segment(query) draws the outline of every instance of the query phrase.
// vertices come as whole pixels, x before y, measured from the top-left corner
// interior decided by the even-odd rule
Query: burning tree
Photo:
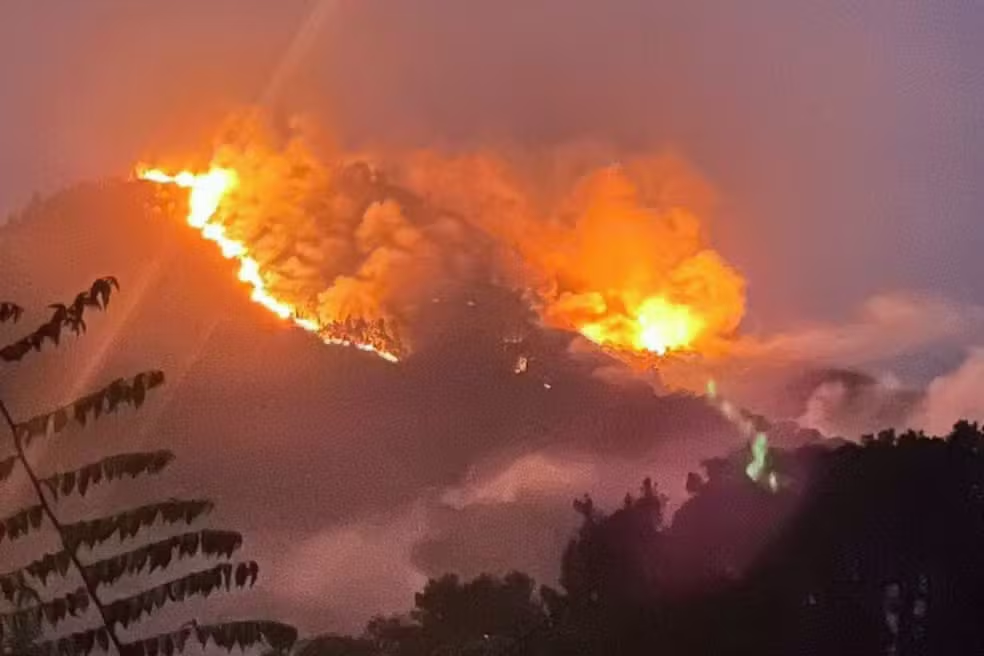
[[[102,416],[129,406],[140,409],[149,393],[164,383],[161,371],[146,371],[128,379],[121,379],[59,408],[18,422],[1,400],[0,411],[10,432],[13,454],[0,461],[0,483],[6,482],[20,468],[26,476],[36,503],[0,520],[0,542],[13,541],[48,528],[57,539],[58,548],[15,570],[0,575],[0,596],[16,608],[0,617],[0,642],[5,652],[43,656],[86,656],[98,648],[108,652],[111,647],[122,656],[167,655],[182,652],[190,641],[227,648],[265,645],[279,651],[287,650],[296,639],[295,628],[272,621],[246,621],[201,625],[193,620],[174,630],[134,641],[125,641],[119,633],[166,606],[217,591],[253,586],[259,567],[252,561],[234,563],[230,560],[244,540],[238,532],[202,529],[175,534],[99,559],[91,558],[91,549],[117,537],[121,545],[134,542],[155,526],[190,526],[213,508],[211,501],[168,499],[92,519],[69,518],[59,504],[72,495],[84,497],[91,488],[123,479],[159,473],[175,460],[169,450],[114,454],[74,470],[43,474],[28,456],[36,441],[60,433],[73,423],[85,427]],[[54,304],[51,318],[26,336],[0,349],[0,361],[12,364],[49,343],[57,346],[65,332],[79,335],[86,330],[85,312],[106,309],[118,283],[109,276],[96,281],[69,304]],[[176,561],[188,561],[196,557],[212,557],[223,562],[130,594],[113,598],[109,589],[124,577],[166,570]],[[94,609],[99,620],[88,628],[38,643],[42,636],[71,618],[85,619]],[[25,311],[13,302],[0,302],[0,322],[15,323]],[[43,594],[51,579],[75,588],[62,595]]]

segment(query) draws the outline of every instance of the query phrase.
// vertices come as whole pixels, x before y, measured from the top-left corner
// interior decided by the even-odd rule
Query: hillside
[[[531,328],[521,305],[499,288],[474,289],[473,304],[437,304],[426,316],[431,338],[411,359],[396,366],[354,350],[322,345],[314,336],[290,328],[248,300],[229,263],[182,223],[182,195],[170,195],[171,206],[158,213],[159,189],[143,183],[112,181],[78,186],[38,202],[0,230],[0,258],[5,296],[35,310],[67,297],[96,276],[116,275],[123,286],[106,316],[95,317],[85,338],[16,366],[0,384],[0,391],[21,416],[32,412],[43,398],[55,402],[121,375],[148,368],[164,368],[170,380],[163,394],[135,423],[112,420],[99,428],[99,444],[164,445],[175,450],[180,460],[170,483],[174,494],[209,494],[216,499],[222,519],[246,531],[261,561],[285,576],[264,578],[272,594],[261,603],[282,603],[303,622],[320,629],[357,621],[355,617],[332,615],[331,602],[319,599],[315,607],[289,589],[290,554],[310,539],[368,525],[403,526],[412,508],[425,508],[425,520],[394,545],[395,575],[404,579],[414,572],[439,573],[472,562],[487,568],[519,566],[548,579],[555,574],[556,553],[577,521],[568,503],[586,487],[620,498],[622,481],[650,472],[670,490],[681,490],[687,473],[702,459],[742,442],[733,429],[701,401],[684,397],[655,398],[647,386],[606,383],[566,355],[567,338]],[[542,476],[518,480],[518,491],[463,508],[442,503],[440,491],[510,473],[532,453],[549,465]],[[349,583],[366,613],[404,606],[410,592],[361,567],[359,549],[337,554],[346,564],[331,571],[362,583]],[[520,324],[540,351],[529,375],[517,376],[501,337]],[[526,516],[545,523],[537,545],[507,536]],[[490,545],[475,528],[492,521],[499,525],[504,540]],[[57,462],[72,453],[60,447],[48,455]]]

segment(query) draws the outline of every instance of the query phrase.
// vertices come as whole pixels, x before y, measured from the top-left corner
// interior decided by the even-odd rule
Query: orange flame
[[[266,285],[260,263],[250,255],[246,244],[227,235],[225,225],[212,222],[225,196],[239,184],[239,178],[234,170],[214,167],[204,174],[184,171],[171,175],[159,169],[139,168],[136,173],[137,178],[161,184],[171,184],[190,190],[187,223],[200,232],[203,238],[216,244],[225,258],[238,260],[239,266],[238,279],[251,287],[251,299],[282,319],[287,320],[306,331],[317,334],[325,344],[349,346],[372,353],[390,362],[398,362],[398,356],[372,345],[326,335],[323,327],[314,320],[300,316],[295,307],[271,294]]]
[[[745,280],[739,272],[711,247],[704,218],[716,207],[713,190],[681,160],[671,156],[633,159],[599,169],[582,168],[576,159],[555,159],[542,171],[532,165],[533,175],[503,158],[483,154],[450,158],[426,153],[411,160],[402,173],[411,189],[447,210],[468,218],[502,244],[513,267],[510,278],[528,291],[528,297],[548,327],[574,331],[631,365],[652,366],[655,358],[674,355],[686,360],[723,353],[742,320],[745,306]]]
[[[692,348],[705,323],[687,307],[673,304],[661,297],[650,297],[628,313],[610,315],[601,320],[579,326],[579,331],[590,340],[600,345],[650,352],[662,356],[671,351],[686,350]]]

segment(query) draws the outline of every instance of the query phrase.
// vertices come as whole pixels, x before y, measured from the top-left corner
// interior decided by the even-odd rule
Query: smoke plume
[[[681,160],[666,155],[591,168],[585,151],[560,152],[541,158],[490,154],[392,153],[374,157],[357,157],[316,141],[298,120],[277,131],[256,111],[232,117],[221,131],[210,166],[232,170],[239,182],[222,200],[214,220],[258,262],[268,293],[330,330],[336,325],[344,335],[372,333],[372,341],[399,355],[412,349],[431,303],[459,297],[470,284],[490,281],[520,291],[547,327],[576,331],[598,344],[623,352],[661,355],[670,350],[711,350],[731,336],[743,318],[744,279],[709,246],[703,216],[713,205],[713,193]]]
[[[510,268],[547,325],[561,329],[574,329],[602,345],[625,351],[652,351],[661,353],[673,348],[708,350],[735,331],[744,313],[745,287],[743,278],[709,245],[702,214],[713,208],[713,196],[708,187],[683,161],[671,156],[639,158],[590,170],[573,151],[522,167],[492,154],[443,157],[433,153],[418,154],[402,167],[401,179],[410,189],[466,218],[495,239],[514,266]]]

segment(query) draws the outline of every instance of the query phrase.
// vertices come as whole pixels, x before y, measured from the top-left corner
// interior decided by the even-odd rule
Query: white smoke
[[[984,421],[984,347],[974,347],[960,367],[949,373],[934,379],[929,386],[917,419],[917,425],[932,434],[943,434],[949,431],[957,420]]]

